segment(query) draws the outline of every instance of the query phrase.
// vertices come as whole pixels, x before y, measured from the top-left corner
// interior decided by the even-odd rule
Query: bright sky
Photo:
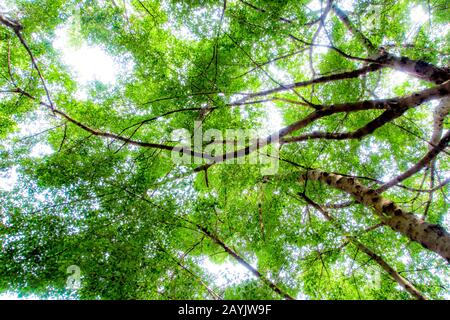
[[[429,18],[428,13],[427,14],[423,7],[424,6],[419,5],[417,6],[416,6],[411,9],[410,16],[411,20],[415,23],[419,23],[421,24],[426,22]]]
[[[119,71],[124,68],[115,62],[112,57],[105,53],[103,49],[98,46],[88,46],[84,41],[80,47],[76,47],[70,43],[68,34],[69,34],[67,25],[57,28],[56,34],[56,38],[53,43],[53,47],[61,52],[63,62],[70,67],[71,71],[73,71],[75,78],[80,85],[85,86],[91,81],[97,80],[107,84],[114,84]],[[83,89],[79,93],[79,98],[86,99],[86,93]]]

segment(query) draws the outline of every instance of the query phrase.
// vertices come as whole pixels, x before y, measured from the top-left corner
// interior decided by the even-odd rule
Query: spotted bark
[[[330,186],[341,190],[354,196],[357,201],[367,207],[372,208],[385,225],[407,237],[411,240],[419,243],[425,248],[435,252],[444,258],[450,263],[450,234],[441,226],[437,224],[431,224],[423,221],[413,214],[406,211],[401,208],[393,202],[383,197],[374,190],[366,187],[360,183],[357,179],[329,173],[318,170],[311,170],[300,177],[301,182],[306,179],[320,181]]]

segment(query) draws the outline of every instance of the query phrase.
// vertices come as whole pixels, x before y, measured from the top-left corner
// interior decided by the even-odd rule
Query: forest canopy
[[[291,0],[281,1],[245,0],[81,0],[3,0],[0,9],[0,293],[45,298],[94,299],[448,299],[450,290],[449,142],[450,82],[450,8],[446,0]],[[97,76],[84,79],[76,66]]]

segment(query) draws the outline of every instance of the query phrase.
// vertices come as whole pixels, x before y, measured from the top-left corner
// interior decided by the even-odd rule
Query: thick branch
[[[352,132],[339,133],[327,132],[320,132],[316,131],[311,133],[309,133],[294,137],[289,137],[282,139],[282,143],[287,143],[304,141],[312,139],[339,140],[360,139],[372,133],[377,129],[382,126],[400,116],[407,110],[405,109],[401,110],[388,110],[370,122],[366,125]]]
[[[209,155],[194,151],[186,147],[177,147],[160,144],[138,141],[116,134],[93,129],[69,116],[64,112],[44,102],[38,102],[42,105],[52,110],[56,116],[58,115],[93,135],[100,136],[117,140],[133,145],[144,147],[154,148],[177,152],[181,152],[185,154],[189,154],[195,157],[207,159],[210,163],[199,167],[195,169],[196,172],[204,170],[214,164],[222,162],[226,160],[245,156],[267,145],[278,141],[285,136],[295,131],[305,127],[316,120],[326,116],[341,112],[352,112],[364,110],[378,109],[395,110],[391,112],[399,112],[406,108],[414,107],[426,101],[447,95],[450,91],[450,80],[440,85],[409,95],[397,98],[391,99],[368,100],[354,103],[339,104],[328,106],[323,106],[319,109],[311,113],[306,117],[298,121],[263,139],[257,139],[255,143],[242,149],[213,157]],[[11,92],[21,94],[33,100],[37,99],[21,89],[17,88]]]
[[[425,248],[435,252],[440,255],[450,263],[450,234],[441,226],[437,224],[432,224],[422,221],[413,214],[405,211],[391,201],[384,198],[375,191],[364,186],[357,180],[351,177],[344,177],[340,175],[332,174],[318,170],[311,170],[300,177],[301,182],[307,179],[320,181],[354,196],[357,201],[366,206],[375,210],[375,212],[383,222],[394,230],[409,238],[411,240],[419,243]]]
[[[340,133],[322,132],[314,132],[295,137],[289,137],[281,140],[285,143],[303,141],[313,139],[343,140],[348,139],[359,139],[374,132],[378,128],[391,121],[399,117],[403,114],[410,108],[414,107],[431,98],[430,93],[433,97],[436,93],[440,96],[439,89],[433,93],[427,90],[418,93],[416,93],[402,99],[395,100],[391,99],[365,101],[353,104],[352,109],[356,109],[363,105],[367,105],[370,103],[375,106],[384,106],[387,110],[378,117],[373,120],[366,125],[353,132]]]
[[[443,126],[445,118],[446,118],[450,111],[450,97],[446,97],[442,99],[441,100],[439,104],[435,109],[433,113],[433,130],[432,137],[431,137],[429,149],[432,149],[432,146],[438,144],[443,132]]]
[[[352,132],[339,133],[325,132],[319,132],[317,131],[294,137],[288,137],[280,140],[284,143],[298,142],[313,139],[338,140],[359,139],[372,133],[380,127],[403,115],[407,110],[416,106],[434,97],[438,97],[442,94],[448,94],[449,90],[449,82],[447,82],[443,85],[439,86],[439,89],[430,91],[427,89],[421,92],[415,93],[409,96],[398,99],[388,99],[367,101],[359,102],[352,104],[352,109],[357,109],[365,105],[367,106],[371,103],[375,110],[377,105],[383,107],[387,110],[379,116],[364,126]]]
[[[447,95],[450,91],[450,80],[440,85],[418,92],[406,96],[390,99],[368,100],[352,103],[348,103],[326,106],[322,106],[304,118],[287,126],[265,138],[257,139],[256,142],[244,148],[234,151],[216,156],[212,160],[212,162],[205,165],[200,166],[195,169],[196,172],[202,171],[216,163],[220,163],[226,160],[243,157],[269,144],[276,142],[282,142],[285,136],[305,127],[317,120],[323,117],[342,112],[353,112],[365,110],[372,110],[376,109],[387,110],[394,114],[400,116],[406,109],[415,107],[427,101]]]
[[[385,67],[381,64],[372,63],[360,69],[330,75],[316,78],[310,80],[297,82],[290,84],[283,85],[272,89],[262,91],[255,93],[250,94],[244,98],[248,99],[256,97],[263,96],[293,89],[294,88],[298,88],[320,83],[332,82],[332,81],[356,78],[367,73],[375,71]]]
[[[437,84],[442,83],[450,79],[450,68],[441,68],[427,62],[420,60],[413,60],[406,57],[399,57],[391,54],[387,54],[378,60],[386,66],[390,67],[399,71],[407,73],[417,78]]]

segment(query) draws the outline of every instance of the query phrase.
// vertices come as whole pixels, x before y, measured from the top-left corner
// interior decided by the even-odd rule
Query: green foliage
[[[318,182],[298,183],[299,174],[310,168],[359,176],[366,185],[375,186],[373,179],[387,180],[412,167],[427,151],[433,104],[429,101],[359,140],[311,140],[281,145],[276,175],[263,175],[261,164],[249,164],[246,156],[243,164],[215,164],[206,171],[192,172],[203,163],[177,165],[167,151],[123,143],[112,137],[118,135],[138,141],[175,146],[170,133],[175,129],[184,128],[194,135],[196,120],[202,120],[203,130],[251,129],[275,132],[274,117],[266,111],[273,108],[285,127],[305,117],[313,111],[301,98],[316,104],[327,105],[385,97],[402,96],[431,86],[409,76],[399,81],[391,70],[381,70],[358,77],[280,92],[269,97],[282,99],[230,107],[245,94],[359,68],[367,63],[346,57],[331,48],[310,47],[295,39],[334,46],[352,57],[367,57],[368,51],[331,11],[325,20],[321,35],[314,38],[322,12],[309,8],[309,1],[225,1],[210,0],[182,1],[18,0],[10,3],[12,16],[24,26],[23,34],[41,70],[54,104],[74,121],[68,121],[38,102],[48,103],[42,81],[31,65],[29,55],[13,32],[0,24],[0,174],[5,177],[14,170],[18,179],[11,190],[0,179],[0,291],[14,291],[21,295],[90,299],[212,299],[211,290],[228,299],[282,299],[262,280],[248,274],[219,285],[226,278],[207,269],[208,262],[225,265],[235,261],[220,241],[293,297],[312,299],[410,299],[377,264],[345,240],[351,234],[380,255],[429,298],[448,298],[449,270],[438,257],[386,227],[365,230],[380,222],[370,209],[358,204],[330,210],[346,231],[340,230],[298,196],[303,192],[319,204],[342,203],[351,198]],[[411,7],[426,4],[416,1],[363,1],[355,1],[348,13],[357,26],[376,46],[384,46],[394,53],[440,65],[448,64],[448,6],[445,1],[432,1],[431,21],[422,22],[416,32],[409,18]],[[67,27],[71,50],[87,45],[101,49],[114,58],[116,65],[130,66],[111,83],[96,81],[81,84],[52,45],[58,28]],[[382,113],[379,109],[331,115],[293,133],[330,132],[350,132],[362,127]],[[396,187],[385,194],[411,212],[423,215],[429,194]],[[433,194],[426,220],[448,226],[448,205],[449,185]],[[428,189],[431,177],[428,171],[403,181],[407,188]],[[81,288],[75,291],[65,287],[70,264],[81,269]],[[445,154],[436,163],[435,185],[446,178],[450,168]],[[367,274],[380,274],[380,282],[372,286]],[[51,150],[48,154],[35,154],[43,144]],[[13,91],[19,86],[35,99]],[[202,226],[213,236],[208,236],[197,227]],[[96,135],[77,124],[94,129]]]

